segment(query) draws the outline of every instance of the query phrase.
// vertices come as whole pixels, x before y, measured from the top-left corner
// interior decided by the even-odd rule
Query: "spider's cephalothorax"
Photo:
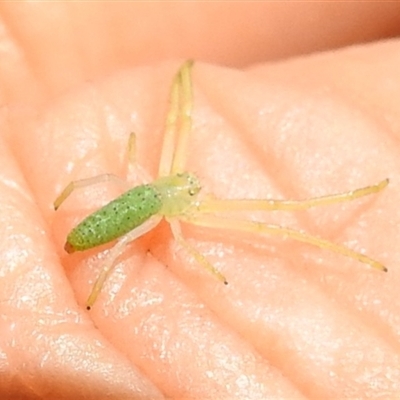
[[[167,217],[172,217],[182,215],[190,208],[197,203],[197,196],[201,189],[200,181],[194,173],[184,172],[160,178],[153,182],[153,186],[157,189],[162,200],[162,206],[159,213]]]

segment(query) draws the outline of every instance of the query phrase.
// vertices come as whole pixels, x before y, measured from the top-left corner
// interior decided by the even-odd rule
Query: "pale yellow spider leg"
[[[75,190],[87,187],[96,184],[108,182],[112,181],[122,186],[126,191],[127,187],[127,183],[124,180],[113,174],[107,173],[108,174],[103,174],[93,177],[79,180],[71,181],[56,199],[53,204],[56,211],[61,205]]]
[[[123,252],[126,246],[131,242],[142,236],[153,229],[161,220],[161,216],[154,216],[139,226],[120,238],[115,245],[110,251],[108,255],[100,273],[96,281],[86,302],[86,307],[89,311],[91,309],[102,289],[103,285],[115,265],[116,260]]]
[[[137,155],[137,147],[136,134],[132,131],[129,136],[128,142],[127,153],[127,157],[128,163],[129,165],[133,165],[137,164],[136,153]]]
[[[186,61],[180,70],[180,98],[179,121],[178,129],[176,135],[177,135],[171,170],[172,174],[183,172],[185,170],[188,151],[188,143],[192,127],[193,94],[192,80],[191,73],[193,61]]]
[[[180,218],[183,220],[198,226],[202,226],[211,228],[224,229],[271,235],[276,235],[291,238],[295,240],[313,245],[323,249],[327,249],[333,252],[341,254],[359,261],[379,270],[387,272],[387,268],[379,262],[374,260],[369,257],[343,246],[334,243],[316,236],[310,235],[304,232],[276,225],[252,221],[248,221],[228,218],[224,218],[210,215],[193,215]]]
[[[176,74],[173,81],[169,97],[169,104],[170,104],[166,120],[162,147],[159,166],[158,176],[161,177],[170,175],[171,173],[176,144],[175,144],[181,110],[182,84],[182,71],[188,70],[193,63],[190,61],[186,61]]]
[[[361,197],[376,193],[384,189],[388,184],[390,180],[386,179],[377,184],[338,194],[329,195],[302,200],[292,200],[240,199],[218,199],[210,197],[204,199],[197,208],[201,212],[207,212],[211,213],[216,212],[247,211],[264,210],[276,210],[289,211],[302,210],[314,207],[327,205],[354,200]]]
[[[92,177],[79,180],[72,181],[66,186],[62,192],[56,199],[53,204],[56,211],[66,199],[77,189],[84,188],[96,184],[109,182],[111,181],[121,186],[125,191],[129,188],[128,184],[122,179],[116,175],[110,173],[106,173]],[[126,156],[128,161],[129,168],[133,166],[138,169],[139,174],[141,178],[145,181],[149,181],[148,176],[145,172],[136,162],[136,135],[132,132],[129,137]]]
[[[225,284],[229,284],[228,283],[224,275],[215,268],[207,259],[207,258],[200,253],[183,238],[180,225],[177,220],[168,220],[169,224],[170,224],[174,239],[180,245],[201,265],[212,274],[219,280]]]
[[[127,153],[128,167],[128,180],[131,182],[137,179],[141,183],[147,183],[152,181],[151,176],[147,172],[137,161],[137,155],[136,134],[133,132],[131,132],[128,141]]]

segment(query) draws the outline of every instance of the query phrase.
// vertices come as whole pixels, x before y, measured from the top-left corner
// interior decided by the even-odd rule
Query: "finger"
[[[27,91],[31,97],[52,95],[122,68],[152,63],[174,57],[184,59],[188,58],[232,66],[244,66],[273,59],[282,58],[396,36],[399,31],[399,4],[395,2],[311,2],[303,3],[281,2],[245,2],[227,3],[219,2],[157,3],[129,2],[114,3],[111,8],[105,3],[68,3],[58,2],[53,4],[2,2],[0,12],[7,40],[7,51],[2,60],[4,78],[1,82],[8,92],[27,102]]]

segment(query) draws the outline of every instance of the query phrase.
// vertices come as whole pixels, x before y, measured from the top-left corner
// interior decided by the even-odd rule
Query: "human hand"
[[[157,398],[157,390],[172,398],[335,398],[392,397],[399,391],[397,274],[396,267],[399,217],[397,211],[397,148],[394,134],[397,130],[398,42],[378,43],[271,65],[261,65],[237,71],[197,64],[194,71],[195,99],[195,156],[190,159],[192,168],[200,173],[207,188],[225,197],[270,195],[294,198],[344,191],[390,177],[392,183],[385,192],[362,201],[294,214],[272,215],[271,220],[300,228],[358,249],[384,262],[390,270],[385,276],[337,255],[287,240],[257,239],[254,246],[239,235],[227,238],[216,232],[187,229],[186,234],[229,278],[229,287],[221,286],[182,253],[179,258],[172,257],[173,244],[167,231],[162,229],[134,244],[111,276],[90,314],[82,307],[105,255],[97,250],[67,257],[61,248],[68,230],[90,211],[117,194],[111,186],[92,188],[75,195],[56,215],[50,204],[69,180],[105,172],[123,173],[127,133],[134,129],[138,136],[138,162],[155,175],[170,82],[179,62],[160,63],[166,57],[192,58],[238,66],[248,65],[279,55],[297,54],[299,32],[293,31],[282,40],[268,41],[270,29],[259,39],[260,8],[250,9],[245,44],[239,48],[228,34],[216,46],[215,33],[197,26],[201,41],[175,32],[166,24],[165,36],[143,27],[143,35],[135,37],[139,29],[121,14],[161,15],[158,7],[146,11],[136,4],[111,10],[100,6],[32,5],[2,5],[11,43],[3,69],[2,168],[2,302],[2,395],[11,398],[141,398]],[[281,31],[294,21],[305,22],[311,13],[295,14],[287,7]],[[243,7],[230,15],[220,32],[229,32],[245,13]],[[195,12],[187,5],[181,16],[194,29],[199,20],[187,19]],[[221,9],[214,5],[207,17],[222,22]],[[314,32],[326,46],[329,38],[318,24]],[[281,14],[269,4],[264,10],[274,16]],[[151,43],[160,43],[165,43],[158,52]],[[25,19],[20,10],[31,10]],[[153,61],[153,67],[137,67]]]

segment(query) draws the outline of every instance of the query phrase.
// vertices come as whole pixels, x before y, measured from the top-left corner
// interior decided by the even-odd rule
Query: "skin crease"
[[[400,389],[400,336],[398,288],[400,277],[397,267],[400,214],[398,210],[398,166],[399,42],[394,40],[318,54],[272,64],[253,64],[394,34],[396,4],[333,5],[312,3],[295,6],[255,3],[245,7],[236,3],[226,19],[213,30],[228,6],[221,4],[163,5],[158,4],[106,6],[85,3],[65,5],[3,3],[0,7],[2,26],[0,171],[1,273],[0,397],[12,399],[127,398],[223,399],[244,398],[395,398]],[[169,86],[180,60],[190,57],[212,63],[248,68],[237,70],[199,63],[194,68],[195,106],[189,168],[200,174],[206,190],[224,197],[264,197],[301,198],[353,189],[390,177],[390,186],[382,193],[356,202],[297,213],[272,213],[264,217],[269,221],[303,229],[359,250],[385,263],[389,274],[382,274],[346,258],[294,242],[185,227],[185,234],[229,279],[225,288],[174,246],[165,225],[130,246],[89,314],[83,306],[108,247],[69,256],[61,250],[67,233],[83,217],[120,192],[112,184],[93,187],[76,194],[55,214],[51,202],[70,180],[108,172],[124,175],[127,132],[138,133],[138,162],[153,177],[156,173]]]

